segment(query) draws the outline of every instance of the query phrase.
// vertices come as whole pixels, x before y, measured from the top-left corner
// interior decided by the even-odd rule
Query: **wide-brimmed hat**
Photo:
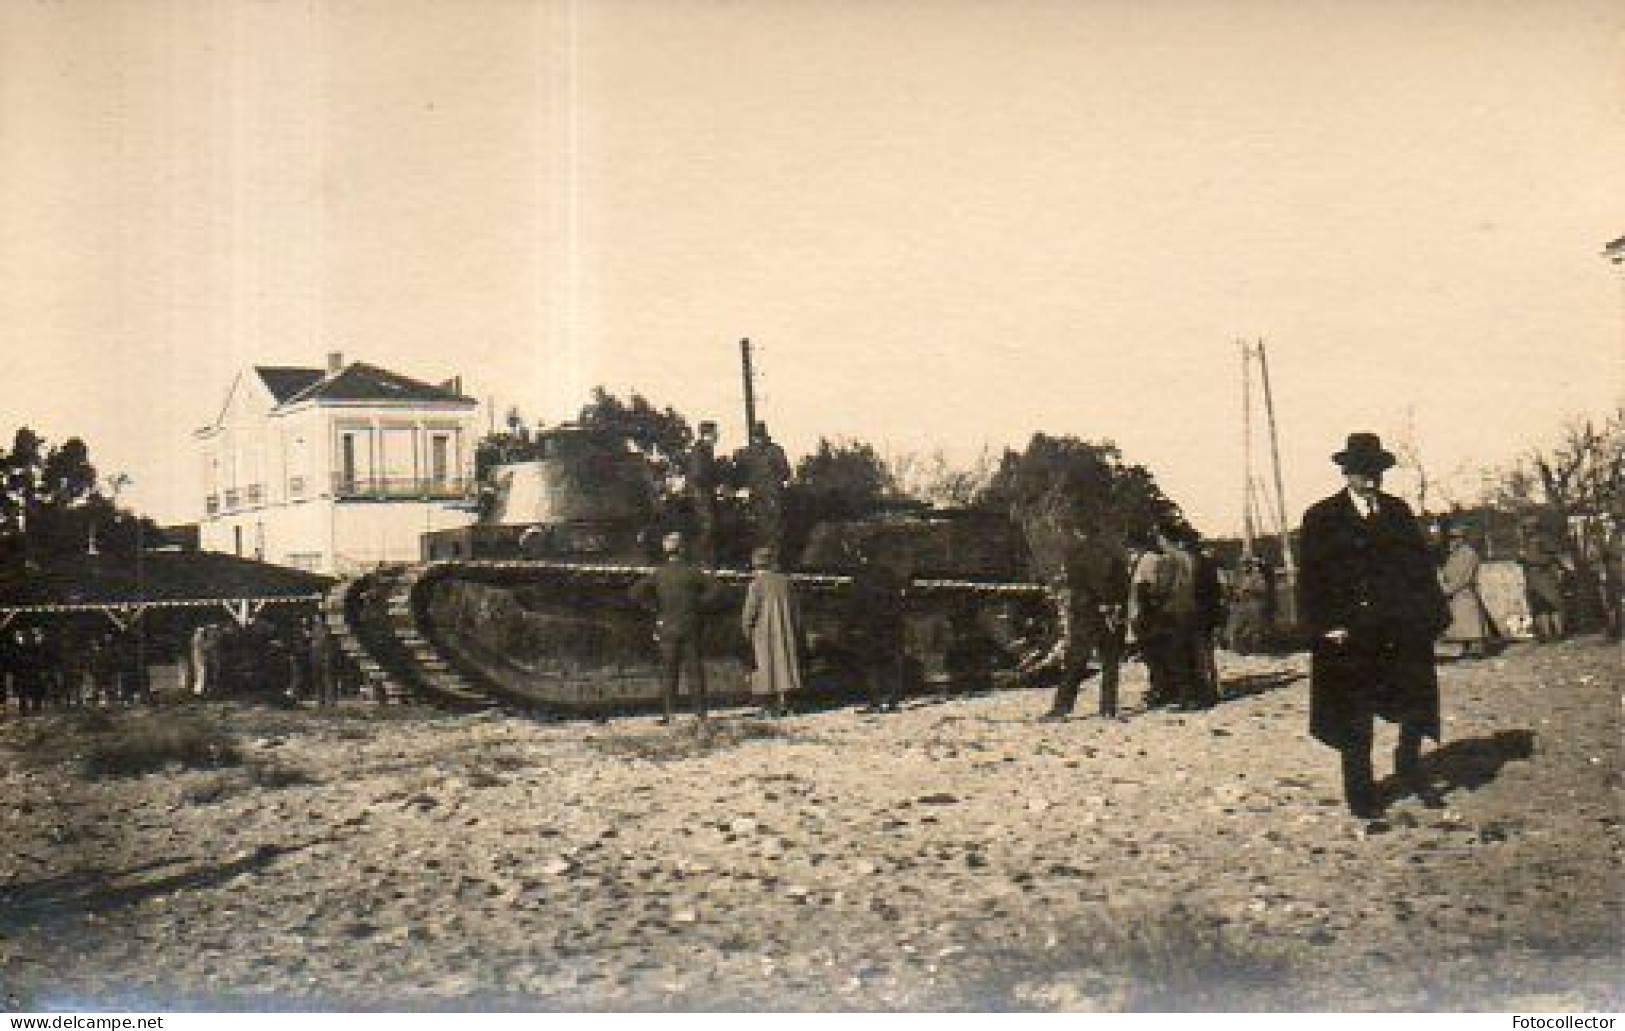
[[[662,537],[662,545],[663,551],[667,554],[677,554],[682,551],[684,543],[684,538],[681,532],[669,532]]]
[[[770,546],[762,546],[754,549],[751,554],[752,565],[756,568],[763,569],[772,567],[777,562],[777,550]]]
[[[1332,459],[1347,472],[1380,473],[1396,464],[1395,456],[1383,448],[1379,436],[1372,433],[1350,433],[1345,448],[1333,455]]]

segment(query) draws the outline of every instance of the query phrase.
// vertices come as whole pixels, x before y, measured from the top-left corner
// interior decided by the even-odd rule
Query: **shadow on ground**
[[[93,870],[43,879],[0,891],[0,930],[43,920],[59,920],[90,913],[102,914],[136,905],[156,897],[180,891],[217,886],[240,875],[260,870],[279,858],[337,838],[316,838],[289,845],[263,845],[240,857],[221,863],[196,863],[193,857],[153,861],[116,871]],[[142,878],[157,871],[177,867],[181,869],[157,876]]]
[[[1224,679],[1220,686],[1221,700],[1227,702],[1262,694],[1289,686],[1306,678],[1308,674],[1298,671],[1286,671],[1245,675]]]

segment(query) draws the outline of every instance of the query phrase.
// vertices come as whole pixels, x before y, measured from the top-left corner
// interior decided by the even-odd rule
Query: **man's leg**
[[[1114,718],[1118,713],[1118,691],[1122,658],[1121,639],[1115,635],[1109,633],[1101,647],[1101,662],[1100,713],[1101,717]]]
[[[1415,786],[1420,777],[1421,748],[1424,734],[1411,724],[1401,724],[1394,758],[1395,764],[1395,774],[1410,786]]]
[[[1153,637],[1142,642],[1141,653],[1147,671],[1149,686],[1145,702],[1147,710],[1178,702],[1177,687],[1170,668],[1168,642],[1165,637]]]
[[[907,655],[900,640],[892,646],[892,659],[888,665],[888,681],[890,690],[888,706],[891,711],[898,711],[906,677]]]
[[[1350,812],[1359,817],[1370,818],[1380,814],[1380,805],[1376,794],[1371,752],[1374,730],[1374,717],[1367,713],[1356,717],[1354,725],[1349,728],[1349,736],[1340,749],[1345,799]]]
[[[662,723],[670,723],[674,717],[682,663],[684,654],[679,641],[662,639],[660,643],[662,674],[662,698],[663,710]]]
[[[717,563],[716,546],[716,515],[714,502],[704,498],[695,499],[695,513],[698,532],[697,548],[701,565],[706,568],[716,568]]]
[[[702,721],[708,719],[708,702],[706,673],[701,636],[696,632],[685,644],[691,671],[690,675],[695,691],[697,718]]]
[[[1062,717],[1072,714],[1081,687],[1078,672],[1068,666],[1062,670],[1060,680],[1047,715],[1053,717]]]

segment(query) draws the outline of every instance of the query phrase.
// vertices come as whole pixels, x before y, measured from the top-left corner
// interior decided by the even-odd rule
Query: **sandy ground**
[[[596,725],[352,706],[295,712],[220,704],[187,708],[237,736],[248,764],[224,770],[169,770],[137,778],[87,778],[80,760],[94,737],[188,714],[180,708],[114,714],[112,731],[66,715],[1,723],[0,978],[9,1007],[612,1009],[1621,1009],[1620,650],[1586,639],[1441,668],[1447,739],[1428,759],[1446,807],[1401,800],[1375,834],[1342,810],[1333,754],[1306,737],[1306,660],[1221,657],[1231,699],[1212,712],[1034,723],[1045,694],[1010,690],[967,700],[916,699],[896,717],[831,710],[771,723],[725,712],[708,737],[636,717]],[[1145,689],[1138,665],[1124,687],[1131,705]],[[1379,773],[1386,771],[1392,731],[1379,739]]]

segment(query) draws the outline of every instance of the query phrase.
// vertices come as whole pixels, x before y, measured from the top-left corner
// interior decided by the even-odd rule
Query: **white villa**
[[[474,520],[472,507],[476,401],[463,395],[458,378],[434,386],[361,362],[347,364],[335,352],[323,368],[256,366],[237,375],[213,423],[195,432],[205,480],[201,548],[329,574],[349,574],[383,563],[417,561],[423,532],[467,526]]]

